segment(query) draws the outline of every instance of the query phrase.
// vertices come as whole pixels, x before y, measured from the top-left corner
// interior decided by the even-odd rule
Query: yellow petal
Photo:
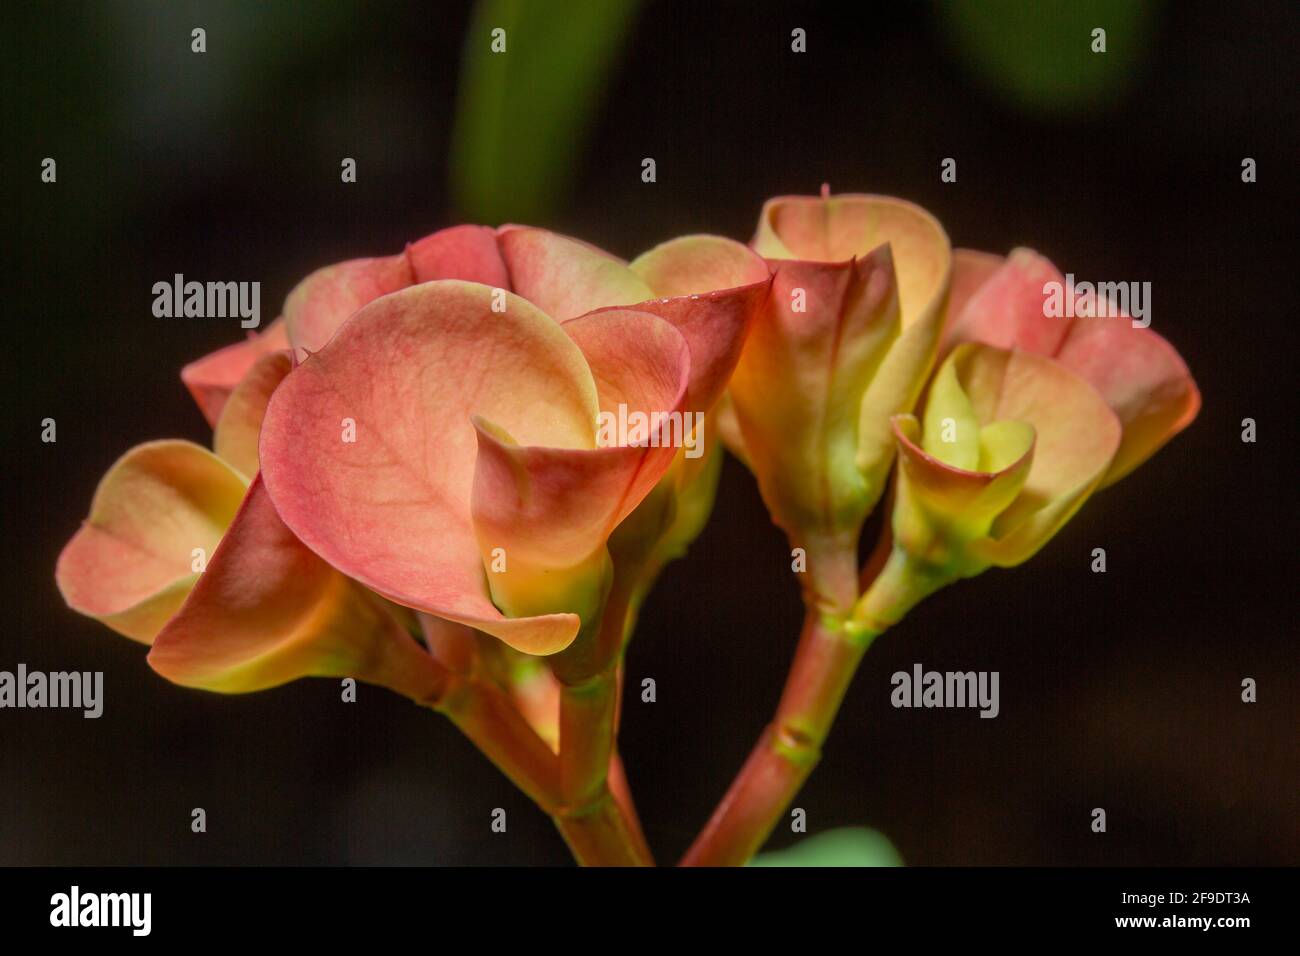
[[[1100,484],[1119,446],[1122,430],[1119,421],[1102,396],[1089,383],[1054,360],[1025,352],[1007,352],[987,346],[963,345],[950,357],[981,421],[1013,420],[1033,426],[1036,433],[1034,463],[1020,495],[996,520],[990,541],[979,548],[988,561],[1005,567],[1023,562],[1045,544]]]
[[[214,551],[245,495],[245,483],[239,474],[208,450],[187,441],[168,440],[146,443],[130,450],[107,472],[96,491],[88,518],[60,555],[56,571],[58,587],[71,608],[99,620],[121,634],[148,645],[178,608]]]

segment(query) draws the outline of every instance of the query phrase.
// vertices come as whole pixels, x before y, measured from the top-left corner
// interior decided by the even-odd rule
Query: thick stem
[[[567,803],[576,806],[595,801],[605,784],[613,753],[616,694],[615,670],[611,667],[580,683],[562,685],[560,699],[560,782]]]
[[[714,866],[743,865],[762,846],[820,759],[822,746],[855,670],[873,635],[843,627],[811,610],[807,615],[796,655],[776,714],[761,735],[752,752],[703,831],[681,861],[683,866]]]
[[[710,820],[680,863],[685,866],[743,865],[762,846],[820,759],[821,750],[856,670],[872,640],[935,587],[915,575],[901,552],[895,552],[847,622],[809,610],[794,660],[777,711]]]
[[[562,685],[560,704],[560,787],[570,811],[563,823],[557,816],[557,824],[582,865],[650,865],[653,861],[639,826],[614,747],[617,703],[617,668],[614,664],[579,685]],[[618,786],[624,799],[614,799],[609,777],[618,772]],[[596,857],[588,854],[591,849],[598,851]]]
[[[624,638],[632,582],[616,571],[598,627],[591,634],[580,635],[572,648],[552,660],[552,669],[561,684],[560,703],[560,784],[571,822],[560,827],[581,863],[588,865],[649,865],[653,862],[633,813],[630,800],[614,800],[608,781],[615,752],[619,684],[618,669]],[[599,857],[584,856],[581,851],[594,845],[601,852]],[[603,842],[592,844],[593,837]]]
[[[607,788],[602,788],[601,796],[582,808],[567,808],[554,816],[556,825],[579,864],[585,866],[644,866],[652,863],[627,818]]]

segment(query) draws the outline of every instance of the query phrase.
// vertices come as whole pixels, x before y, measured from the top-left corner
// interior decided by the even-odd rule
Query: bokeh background
[[[107,704],[99,721],[64,711],[0,710],[0,864],[279,863],[565,864],[569,857],[549,823],[445,722],[373,688],[345,706],[336,681],[312,681],[233,699],[171,687],[146,668],[143,649],[64,609],[53,582],[54,559],[85,513],[99,476],[131,444],[170,435],[206,442],[209,433],[176,376],[181,364],[241,335],[234,321],[153,318],[151,284],[172,277],[261,281],[265,322],[298,278],[333,260],[398,251],[405,242],[457,221],[525,221],[575,234],[625,256],[692,230],[747,239],[766,196],[833,189],[899,194],[935,211],[957,245],[1001,251],[1029,243],[1081,278],[1152,281],[1154,327],[1176,344],[1197,376],[1206,403],[1197,423],[1133,476],[1097,497],[1031,564],[957,585],[929,599],[870,651],[802,805],[812,832],[855,823],[882,830],[910,864],[1300,864],[1300,679],[1296,643],[1296,237],[1300,20],[1295,3],[978,3],[486,2],[54,3],[6,8],[3,40],[5,213],[4,588],[0,668],[104,670]],[[663,861],[676,858],[706,818],[774,706],[802,616],[785,546],[744,468],[729,460],[713,520],[687,559],[670,568],[646,608],[627,662],[628,681],[657,680],[658,702],[627,701],[621,744],[649,838]],[[889,675],[918,662],[931,669],[1000,670],[1002,715],[891,709]],[[507,27],[508,54],[488,55],[490,28]],[[491,808],[507,808],[508,834],[489,833]],[[44,156],[58,159],[57,185],[38,180]],[[342,157],[358,160],[358,183],[340,183]],[[1108,573],[1089,572],[1092,548],[1107,548]],[[940,183],[941,158],[957,158],[958,182]],[[208,833],[190,833],[192,807],[206,808]],[[1090,832],[1091,808],[1107,809],[1108,833]],[[207,30],[207,53],[190,53],[190,29]],[[42,418],[57,419],[58,443],[40,442]],[[1088,51],[1095,26],[1108,30],[1105,55]],[[1240,702],[1242,678],[1258,681],[1258,703]],[[1258,420],[1258,443],[1239,440],[1244,417]],[[1258,183],[1241,182],[1242,158],[1258,161]],[[657,160],[657,183],[640,181],[642,158]],[[807,30],[807,53],[790,52],[793,28]]]

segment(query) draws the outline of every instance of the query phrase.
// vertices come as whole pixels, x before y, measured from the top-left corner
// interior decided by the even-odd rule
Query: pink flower
[[[437,234],[390,259],[349,262],[315,274],[290,295],[285,312],[291,343],[314,352],[287,378],[271,402],[262,434],[262,471],[279,514],[301,540],[335,567],[398,604],[476,627],[527,653],[550,654],[567,646],[599,605],[608,577],[607,539],[672,465],[682,425],[711,409],[735,366],[750,318],[766,299],[770,279],[764,263],[737,242],[693,236],[662,245],[628,265],[588,245],[538,229],[509,226],[494,232],[470,226]],[[599,447],[597,421],[620,410],[667,417],[639,442]],[[410,277],[444,279],[400,289]],[[355,442],[344,438],[348,422],[355,427]]]

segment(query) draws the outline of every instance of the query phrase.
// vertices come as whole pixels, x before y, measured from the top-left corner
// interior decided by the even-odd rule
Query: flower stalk
[[[508,694],[485,674],[483,638],[468,627],[450,625],[423,613],[419,619],[430,654],[449,672],[445,691],[436,699],[424,703],[448,717],[520,790],[550,816],[576,858],[583,865],[634,865],[649,862],[650,856],[634,810],[621,761],[612,749],[616,714],[607,712],[617,701],[617,682],[609,699],[605,681],[591,681],[584,694],[561,694],[561,755],[566,738],[563,700],[569,697],[569,764],[573,786],[566,787],[563,775],[566,764],[526,720]],[[599,780],[591,762],[604,759],[606,770]]]
[[[817,764],[846,693],[868,648],[874,639],[938,586],[931,577],[917,574],[899,552],[894,552],[846,620],[809,608],[788,678],[773,719],[763,730],[753,750],[710,819],[681,861],[682,866],[742,866],[761,848]]]
[[[630,794],[615,750],[621,677],[620,666],[635,580],[615,562],[612,580],[598,625],[581,633],[570,648],[549,660],[554,674],[560,682],[560,786],[568,811],[562,829],[580,863],[612,865],[651,865],[653,861],[632,808]],[[619,789],[626,797],[616,800],[609,781],[612,766],[618,766]],[[600,856],[589,857],[593,845]]]

